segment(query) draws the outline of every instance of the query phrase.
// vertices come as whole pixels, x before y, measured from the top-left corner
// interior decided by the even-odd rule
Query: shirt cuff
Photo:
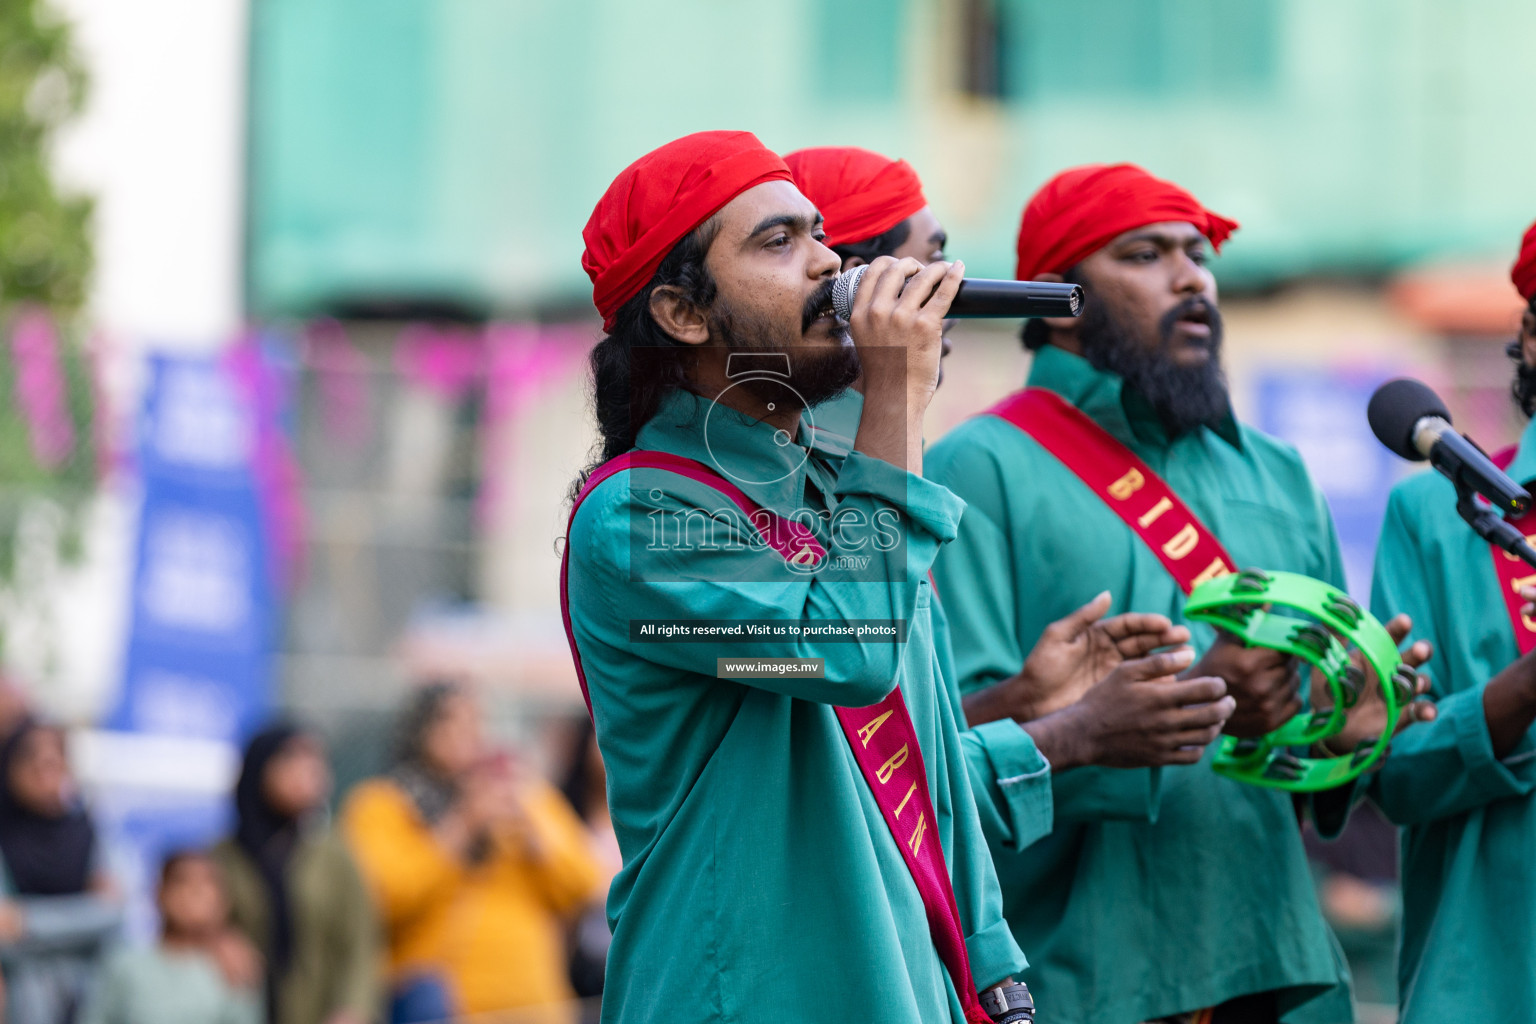
[[[1487,793],[1489,800],[1527,795],[1536,783],[1536,764],[1529,735],[1523,737],[1514,751],[1501,761],[1495,756],[1488,728],[1481,687],[1452,695],[1436,703],[1438,714],[1449,719],[1454,726],[1457,746],[1465,766],[1468,783]]]
[[[1005,920],[999,919],[991,925],[974,934],[967,936],[965,940],[974,983],[979,987],[989,986],[1007,977],[1015,977],[1027,967],[1028,963]]]
[[[870,496],[897,507],[942,543],[955,539],[959,520],[966,506],[964,501],[944,486],[900,468],[891,463],[853,451],[844,461],[838,475],[834,490],[835,496],[861,494]]]
[[[1050,762],[1039,751],[1030,735],[1011,719],[983,723],[972,730],[985,750],[997,790],[1006,806],[1010,821],[1011,846],[1021,850],[1052,832],[1054,805]]]

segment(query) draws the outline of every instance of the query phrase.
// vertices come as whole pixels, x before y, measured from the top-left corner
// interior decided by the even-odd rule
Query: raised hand
[[[1069,707],[1023,726],[1056,769],[1090,764],[1126,768],[1197,763],[1205,746],[1216,739],[1236,706],[1220,677],[1177,678],[1176,673],[1191,666],[1194,652],[1186,649],[1125,661]]]
[[[1165,616],[1145,613],[1128,613],[1104,619],[1112,600],[1107,590],[1083,606],[1046,627],[1019,673],[965,698],[966,719],[973,725],[1002,718],[1025,722],[1059,711],[1078,701],[1093,686],[1128,659],[1140,658],[1159,648],[1187,644],[1189,629],[1175,625]]]
[[[1190,675],[1219,677],[1225,681],[1229,692],[1236,702],[1236,709],[1227,722],[1224,732],[1237,737],[1260,737],[1280,727],[1302,709],[1299,674],[1293,658],[1272,649],[1246,645],[1232,634],[1218,629],[1216,640],[1191,670]]]
[[[1387,730],[1386,706],[1376,674],[1358,650],[1352,652],[1352,660],[1366,680],[1364,691],[1356,705],[1347,712],[1345,724],[1341,731],[1318,745],[1318,752],[1329,757],[1347,754],[1363,741],[1374,740]],[[1390,724],[1393,736],[1411,723],[1432,721],[1438,713],[1433,703],[1421,698],[1429,691],[1429,679],[1420,673],[1416,678],[1414,698],[1400,707],[1396,723]],[[1416,671],[1432,657],[1432,645],[1426,641],[1417,641],[1401,654],[1403,663]],[[1411,631],[1412,623],[1408,615],[1398,615],[1384,625],[1394,642],[1401,644]]]
[[[225,981],[232,989],[253,990],[259,987],[263,977],[264,963],[262,956],[245,936],[230,927],[221,931],[210,940],[208,950]]]
[[[921,475],[923,415],[937,386],[942,346],[943,320],[962,280],[963,264],[937,261],[925,266],[913,258],[898,260],[883,255],[869,264],[855,297],[850,320],[850,333],[859,355],[865,402],[854,445],[856,450]]]

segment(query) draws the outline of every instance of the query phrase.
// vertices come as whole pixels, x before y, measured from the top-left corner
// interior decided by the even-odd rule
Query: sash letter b
[[[1122,501],[1128,498],[1145,484],[1145,478],[1139,470],[1133,467],[1108,487],[1109,494],[1116,499]]]

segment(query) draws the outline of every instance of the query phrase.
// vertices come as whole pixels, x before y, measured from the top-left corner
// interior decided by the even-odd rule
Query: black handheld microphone
[[[1369,403],[1367,414],[1372,431],[1386,447],[1405,459],[1420,461],[1428,458],[1434,467],[1459,487],[1476,492],[1507,515],[1522,516],[1531,506],[1531,495],[1495,465],[1476,445],[1453,428],[1447,407],[1430,388],[1416,380],[1404,378],[1387,382],[1375,391]]]
[[[1077,284],[964,278],[946,316],[952,318],[1075,317],[1080,315],[1084,298],[1083,288]],[[862,265],[841,273],[834,281],[832,298],[835,314],[845,321],[850,319],[856,292],[868,265]]]

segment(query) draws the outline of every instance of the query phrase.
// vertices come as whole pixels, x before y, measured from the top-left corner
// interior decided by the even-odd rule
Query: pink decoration
[[[421,324],[404,329],[396,351],[396,369],[414,385],[447,401],[460,401],[476,387],[485,387],[485,407],[480,440],[481,485],[476,508],[478,521],[485,526],[504,498],[506,450],[511,420],[527,401],[535,399],[552,381],[563,380],[580,368],[597,337],[588,325],[541,326],[536,324],[494,323],[477,336],[464,329]]]
[[[396,367],[398,372],[410,382],[446,400],[458,400],[483,377],[485,358],[483,339],[465,329],[419,324],[404,328],[396,349]]]
[[[273,579],[292,588],[302,577],[307,514],[302,499],[302,473],[289,442],[280,425],[283,383],[276,370],[264,359],[259,339],[253,332],[238,340],[226,356],[226,367],[247,403],[255,422],[256,448],[253,467],[264,529],[271,542]]]
[[[481,448],[481,487],[477,500],[476,515],[482,526],[487,526],[505,498],[506,445],[510,435],[510,421],[527,402],[536,400],[552,382],[564,380],[582,366],[596,338],[590,330],[581,326],[546,327],[534,324],[491,324],[486,331],[486,344],[489,354],[486,405]]]
[[[48,313],[40,307],[29,306],[22,309],[13,328],[12,352],[15,375],[14,397],[28,427],[31,450],[38,463],[46,469],[56,469],[69,458],[75,446],[75,434],[67,403],[67,384],[61,359],[54,325]]]

